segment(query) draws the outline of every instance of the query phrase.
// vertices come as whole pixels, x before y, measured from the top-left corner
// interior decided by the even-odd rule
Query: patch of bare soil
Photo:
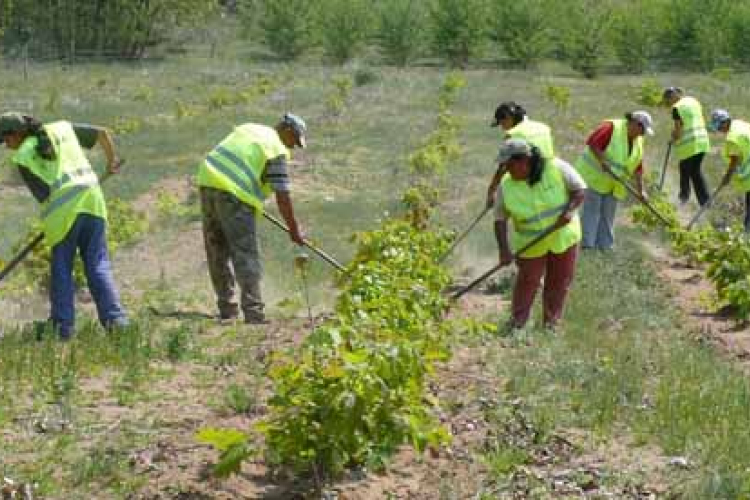
[[[727,308],[717,308],[714,285],[705,277],[705,271],[700,267],[671,255],[668,250],[652,242],[646,242],[646,247],[653,257],[659,275],[669,286],[672,292],[671,298],[700,338],[714,345],[723,352],[741,361],[744,370],[750,371],[750,326],[737,321],[733,316],[732,311]]]
[[[487,498],[510,499],[538,498],[657,498],[666,461],[656,450],[636,447],[627,441],[599,443],[588,432],[555,430],[545,434],[526,415],[523,402],[510,397],[495,367],[502,357],[513,353],[497,339],[490,338],[482,341],[461,343],[455,347],[452,359],[440,368],[430,384],[430,392],[441,402],[435,413],[454,438],[449,446],[419,454],[407,447],[400,450],[385,471],[352,470],[328,488],[322,498],[343,500],[396,499],[418,500]],[[192,387],[189,374],[183,373],[163,383],[158,392],[170,391],[184,397],[159,406],[156,411],[169,418],[169,425],[162,426],[158,439],[132,454],[131,462],[134,472],[146,479],[146,485],[130,500],[203,499],[291,499],[318,498],[310,478],[294,478],[267,468],[261,456],[244,464],[240,473],[226,480],[217,480],[210,477],[210,466],[217,458],[216,452],[195,442],[195,432],[204,427],[229,427],[247,431],[266,413],[264,402],[271,388],[264,384],[257,405],[245,415],[232,415],[207,407],[205,393]],[[299,343],[308,328],[300,321],[279,323],[268,326],[262,342],[245,352],[262,364],[270,352]],[[486,316],[498,310],[499,296],[478,293],[466,295],[452,314],[470,317]],[[523,465],[499,475],[487,457],[494,449],[521,448],[528,456]],[[220,336],[220,328],[207,333]]]

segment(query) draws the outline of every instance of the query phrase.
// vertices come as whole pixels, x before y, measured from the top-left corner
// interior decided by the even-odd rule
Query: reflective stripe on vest
[[[709,138],[704,119],[701,105],[696,99],[689,97],[684,97],[677,101],[673,107],[678,113],[682,122],[682,129],[681,134],[675,144],[676,155],[680,161],[700,153],[709,151]]]
[[[559,165],[560,159],[546,160],[541,179],[533,186],[529,186],[527,182],[514,180],[508,174],[503,178],[501,186],[503,204],[513,224],[513,231],[511,235],[511,244],[515,252],[525,246],[555,223],[568,206],[570,197]],[[580,222],[576,213],[569,223],[546,237],[522,254],[521,258],[534,258],[550,252],[560,254],[581,240]]]
[[[264,176],[265,169],[268,161],[280,157],[288,158],[289,154],[288,150],[281,141],[276,130],[270,127],[249,123],[238,127],[210,152],[200,166],[196,182],[200,187],[220,190],[229,193],[242,202],[261,212],[264,208],[264,201],[272,191],[270,184]]]
[[[249,193],[251,193],[259,200],[264,200],[266,196],[261,187],[261,183],[257,178],[249,165],[236,155],[227,149],[221,146],[217,146],[207,157],[207,161],[215,168],[231,179]],[[241,170],[246,179],[241,178],[235,171],[225,166],[217,155],[224,158],[232,163]]]
[[[14,162],[27,168],[47,185],[50,191],[49,198],[42,204],[41,215],[43,222],[45,237],[49,245],[53,246],[64,239],[80,213],[87,213],[106,220],[106,207],[101,191],[98,187],[98,179],[79,143],[73,127],[68,121],[59,121],[44,125],[44,129],[51,142],[55,155],[53,159],[43,159],[36,151],[39,138],[32,136],[26,138],[13,158]]]
[[[58,191],[46,202],[41,214],[42,218],[47,218],[67,203],[93,186],[95,184],[87,184],[85,185],[75,185],[63,190]]]
[[[643,139],[640,135],[634,139],[629,147],[627,131],[627,121],[622,119],[607,120],[613,125],[613,132],[609,143],[604,152],[604,157],[613,172],[620,177],[626,179],[630,178],[642,160],[643,152]],[[602,170],[600,163],[589,146],[586,146],[584,152],[579,158],[575,165],[577,169],[584,179],[589,188],[601,194],[611,194],[618,199],[624,199],[627,193],[624,187],[616,180]]]

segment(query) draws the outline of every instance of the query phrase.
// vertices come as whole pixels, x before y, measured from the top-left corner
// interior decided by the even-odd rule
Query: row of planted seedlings
[[[442,319],[449,304],[442,292],[451,280],[448,272],[437,263],[452,239],[450,231],[429,225],[429,213],[437,201],[439,191],[427,185],[442,169],[416,170],[412,159],[412,172],[420,179],[402,196],[407,215],[386,221],[379,229],[356,234],[354,238],[357,248],[353,260],[335,283],[340,291],[332,318],[316,328],[296,350],[274,354],[269,371],[273,394],[268,401],[268,415],[255,427],[264,438],[266,463],[313,479],[317,489],[350,468],[381,469],[400,446],[409,445],[421,452],[429,447],[436,449],[450,440],[450,433],[433,417],[436,400],[427,390],[426,383],[436,364],[450,358],[449,327]],[[430,149],[429,157],[438,159],[437,165],[445,165],[458,148],[456,134],[450,109],[466,80],[452,73],[446,79],[440,91],[438,124],[436,130],[419,150]],[[198,439],[217,448],[221,454],[213,472],[223,475],[238,471],[243,460],[256,454],[249,435],[235,430],[206,428],[199,433]]]
[[[695,227],[689,230],[681,226],[674,207],[662,194],[651,194],[651,202],[659,213],[666,218],[671,225],[665,230],[673,250],[676,254],[687,259],[692,264],[706,266],[706,275],[715,287],[719,305],[726,306],[733,315],[744,322],[750,317],[750,242],[742,227],[735,226],[718,229],[710,225]],[[644,206],[640,205],[632,210],[633,221],[652,231],[664,224]]]

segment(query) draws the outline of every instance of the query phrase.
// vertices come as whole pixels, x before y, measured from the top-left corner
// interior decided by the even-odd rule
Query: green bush
[[[429,28],[433,52],[438,56],[444,58],[453,66],[465,67],[473,57],[479,53],[485,41],[487,29],[487,10],[484,0],[433,0],[430,11],[430,24]]]
[[[556,8],[566,10],[558,13],[561,19],[567,19],[562,31],[562,50],[565,58],[574,70],[578,71],[586,78],[595,78],[599,73],[602,63],[610,48],[608,44],[608,36],[613,23],[611,6],[596,0],[583,0],[572,5],[562,4]]]
[[[259,0],[254,3],[254,8],[260,11],[258,24],[262,32],[265,43],[274,53],[285,59],[293,59],[299,57],[310,44],[310,18],[314,4],[306,0],[288,0],[281,2],[274,0]]]
[[[492,0],[491,31],[493,38],[500,43],[506,55],[516,64],[523,68],[528,68],[532,67],[548,54],[552,45],[552,18],[549,14],[549,0],[529,0],[522,2],[511,0]]]
[[[620,6],[615,13],[611,34],[611,40],[614,50],[625,70],[631,73],[639,74],[645,71],[650,63],[658,54],[661,19],[664,14],[658,3],[651,0],[638,0]],[[638,12],[638,16],[632,14]]]
[[[387,61],[399,66],[404,66],[418,55],[424,42],[425,16],[422,2],[413,0],[383,0],[380,4],[378,12],[378,22],[376,32],[376,37],[379,48]]]
[[[318,36],[325,53],[329,58],[338,63],[345,63],[355,56],[369,36],[372,28],[371,10],[371,4],[363,0],[320,0],[320,4],[317,10],[317,18]]]
[[[667,61],[670,66],[693,70],[710,71],[730,55],[729,40],[731,34],[729,21],[732,17],[730,9],[733,3],[726,0],[718,0],[708,3],[698,0],[671,0],[667,5],[666,25],[662,37],[662,43]]]

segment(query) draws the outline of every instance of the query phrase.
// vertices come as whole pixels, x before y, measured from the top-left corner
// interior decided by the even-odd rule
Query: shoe
[[[246,315],[244,319],[244,324],[259,325],[266,325],[271,323],[264,315],[260,314],[258,315]]]

